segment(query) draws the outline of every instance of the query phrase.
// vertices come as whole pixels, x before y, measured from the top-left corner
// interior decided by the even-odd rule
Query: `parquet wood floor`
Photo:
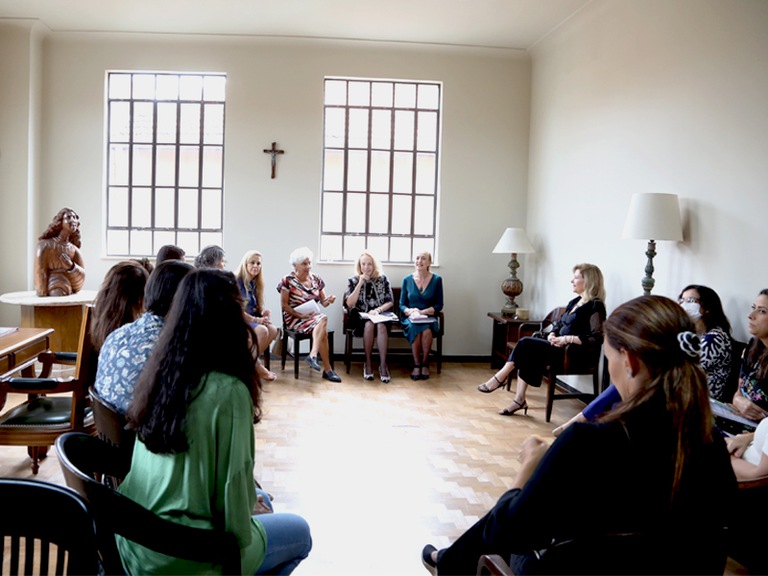
[[[340,373],[344,381],[338,384],[328,382],[302,364],[299,380],[293,378],[292,368],[278,374],[278,380],[265,386],[262,422],[256,426],[256,475],[265,489],[275,496],[275,510],[300,514],[310,522],[315,546],[309,558],[297,568],[296,575],[373,575],[422,576],[426,573],[419,560],[423,544],[447,545],[490,508],[506,488],[518,467],[517,456],[521,442],[533,433],[551,441],[551,430],[583,407],[577,400],[556,401],[551,424],[544,421],[544,389],[531,389],[527,399],[531,406],[527,416],[502,417],[495,412],[512,401],[512,394],[503,390],[483,395],[474,389],[493,374],[488,365],[449,363],[427,381],[410,381],[408,367],[392,366],[392,383],[362,381],[361,364],[353,364],[351,375]],[[32,477],[24,448],[0,447],[0,476]],[[54,452],[42,464],[37,478],[64,483]]]

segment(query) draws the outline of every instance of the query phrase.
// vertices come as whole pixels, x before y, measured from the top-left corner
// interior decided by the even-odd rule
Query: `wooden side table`
[[[97,291],[83,290],[72,295],[57,297],[38,297],[34,291],[14,292],[0,295],[0,302],[21,306],[21,328],[53,328],[54,332],[50,336],[50,346],[51,350],[73,352],[78,350],[80,330],[82,320],[83,306],[93,303],[97,295]]]
[[[487,316],[493,320],[492,344],[491,349],[491,368],[497,370],[505,364],[509,355],[508,343],[516,343],[520,338],[519,330],[522,324],[536,323],[541,321],[536,319],[520,320],[513,316],[507,316],[497,312],[488,312]]]

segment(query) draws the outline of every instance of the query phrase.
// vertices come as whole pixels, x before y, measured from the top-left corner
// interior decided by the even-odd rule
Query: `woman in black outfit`
[[[585,263],[574,266],[571,283],[577,296],[569,302],[563,315],[546,338],[523,338],[518,342],[505,365],[491,379],[477,387],[480,392],[489,393],[501,388],[505,380],[514,369],[518,369],[518,380],[515,397],[512,404],[498,413],[509,417],[522,409],[527,414],[526,390],[528,386],[539,387],[546,368],[553,363],[563,363],[565,349],[569,347],[569,364],[576,370],[582,365],[586,368],[595,361],[603,341],[602,327],[606,317],[605,292],[602,273],[597,266]]]
[[[605,349],[611,377],[623,400],[612,412],[595,423],[574,423],[548,446],[540,438],[530,438],[522,445],[519,470],[509,491],[503,494],[495,506],[452,545],[439,551],[429,544],[422,552],[422,562],[433,574],[474,574],[481,554],[498,554],[512,561],[514,573],[633,573],[722,573],[725,563],[723,526],[727,525],[737,487],[722,436],[714,430],[706,376],[699,363],[700,344],[692,321],[676,302],[660,296],[642,296],[620,306],[605,323]],[[580,555],[568,566],[546,565],[547,553],[538,562],[532,552],[550,548],[553,543],[619,533],[642,533],[655,543],[631,559],[613,558],[611,546],[604,546],[595,554]],[[611,567],[606,564],[611,559],[619,562]],[[555,552],[548,561],[556,564]]]

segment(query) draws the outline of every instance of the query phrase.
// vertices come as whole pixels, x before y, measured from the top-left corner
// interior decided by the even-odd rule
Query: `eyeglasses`
[[[677,301],[681,305],[684,303],[700,303],[700,299],[693,297],[690,297],[686,298],[681,298]]]

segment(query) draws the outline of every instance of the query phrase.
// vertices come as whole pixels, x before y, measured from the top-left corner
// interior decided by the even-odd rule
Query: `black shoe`
[[[332,369],[322,373],[322,378],[326,379],[332,382],[341,382],[342,380]]]
[[[414,367],[410,376],[411,380],[417,381],[422,379],[421,372],[421,366],[419,365],[414,365]],[[419,372],[415,374],[414,373],[414,372]]]
[[[309,365],[311,368],[317,371],[321,371],[321,368],[317,360],[317,356],[307,356],[305,360]]]
[[[422,553],[422,562],[426,569],[435,576],[437,576],[437,566],[436,562],[432,558],[432,553],[437,550],[433,545],[429,544],[423,548]]]

